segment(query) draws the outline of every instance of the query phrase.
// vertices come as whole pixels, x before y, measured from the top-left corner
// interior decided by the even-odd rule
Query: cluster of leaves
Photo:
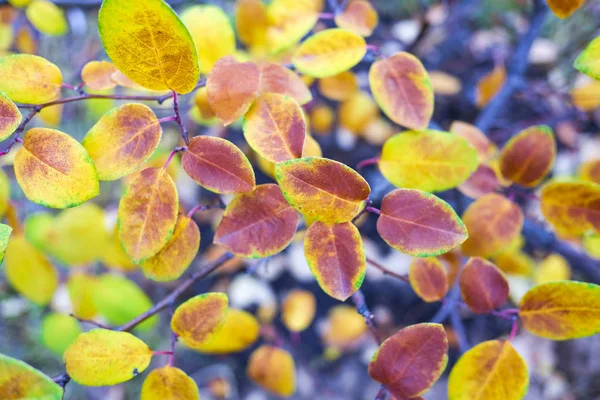
[[[417,58],[406,51],[379,58],[370,66],[368,80],[374,102],[366,92],[356,92],[356,79],[350,71],[373,49],[365,41],[377,24],[377,13],[367,0],[352,1],[333,15],[337,28],[324,29],[302,40],[315,26],[324,7],[321,0],[275,0],[266,5],[258,0],[238,0],[235,21],[238,37],[248,51],[236,52],[235,34],[224,11],[214,6],[192,6],[179,17],[164,0],[127,1],[104,0],[97,19],[103,47],[111,61],[90,61],[81,72],[82,85],[65,85],[59,67],[37,55],[19,54],[0,57],[0,139],[23,143],[14,154],[14,175],[25,196],[35,204],[61,210],[57,215],[45,211],[28,215],[22,227],[9,200],[8,177],[1,174],[3,209],[12,208],[8,225],[0,225],[0,241],[7,280],[15,290],[39,306],[50,303],[60,279],[51,259],[73,268],[99,261],[126,272],[139,266],[147,278],[161,283],[180,279],[197,256],[202,238],[193,214],[205,205],[183,210],[172,168],[179,153],[182,170],[198,185],[216,194],[232,196],[215,230],[214,241],[238,258],[265,258],[284,251],[302,230],[306,260],[322,291],[341,302],[357,294],[365,277],[368,260],[356,221],[366,213],[377,213],[377,232],[394,249],[414,257],[407,280],[420,298],[427,302],[442,300],[454,286],[472,313],[500,315],[547,339],[564,340],[592,335],[600,331],[600,286],[566,280],[536,285],[523,296],[517,309],[503,309],[509,299],[508,258],[521,251],[524,214],[510,195],[512,187],[540,188],[541,211],[549,224],[563,237],[582,239],[600,235],[600,186],[597,163],[587,168],[590,180],[546,181],[556,154],[555,135],[548,126],[532,126],[517,133],[500,150],[475,126],[457,120],[447,132],[429,129],[434,107],[434,92],[428,72]],[[193,276],[164,304],[155,305],[134,282],[116,274],[71,273],[67,285],[75,316],[85,320],[100,315],[117,329],[102,328],[83,332],[74,318],[53,312],[44,317],[44,343],[64,357],[67,375],[79,384],[91,386],[115,385],[131,379],[149,367],[153,354],[170,354],[169,365],[150,371],[142,385],[141,399],[175,398],[199,399],[197,384],[173,363],[174,351],[154,352],[140,339],[125,331],[153,329],[157,312],[168,307],[199,275]],[[361,132],[380,109],[389,120],[408,130],[387,137],[378,158],[370,161],[396,189],[385,195],[379,209],[372,206],[370,185],[359,173],[342,163],[323,157],[318,143],[310,136],[309,119],[303,108],[314,97],[306,84],[319,78],[319,88],[329,99],[346,101],[346,125]],[[369,374],[398,399],[418,398],[438,380],[447,365],[448,339],[442,324],[422,323],[402,329],[382,342],[369,364]],[[261,323],[250,313],[229,307],[227,295],[207,292],[187,300],[175,309],[170,324],[173,336],[195,351],[220,354],[242,351],[258,341]],[[450,372],[449,399],[521,399],[527,391],[529,375],[525,363],[507,339],[482,342],[464,354]],[[19,137],[34,116],[48,107],[96,98],[168,102],[175,114],[159,120],[148,105],[130,102],[105,113],[80,142],[62,131],[34,127]],[[249,379],[283,397],[295,393],[295,363],[287,349],[265,343],[252,351],[247,369]],[[17,360],[0,355],[0,397],[61,399],[64,390],[42,373]],[[195,92],[191,117],[200,124],[228,126],[240,122],[245,141],[257,155],[259,167],[277,183],[257,185],[252,164],[245,153],[228,139],[203,135],[189,138],[180,111],[179,95]],[[316,301],[310,292],[294,291],[284,300],[282,321],[293,332],[301,332],[312,323]],[[350,341],[367,328],[354,309],[342,305],[331,312],[329,340],[338,344]],[[34,0],[25,10],[30,21],[40,32],[60,35],[68,29],[60,10],[46,0]],[[100,182],[121,180],[126,184],[118,205],[116,226],[107,232],[105,210],[90,201],[100,195]],[[600,39],[594,40],[575,63],[577,69],[600,80]],[[174,120],[181,129],[181,143],[168,156],[156,157],[163,132],[161,124]],[[456,188],[474,200],[460,218],[447,202],[431,193]],[[547,1],[561,18],[573,12],[581,2]],[[156,92],[148,96],[122,96],[104,93],[119,87]],[[317,129],[330,125],[326,108],[310,116]],[[61,99],[62,88],[71,87],[79,95]],[[443,257],[459,259],[448,272]],[[56,19],[38,16],[50,12],[62,16]],[[24,119],[19,109],[32,110]]]

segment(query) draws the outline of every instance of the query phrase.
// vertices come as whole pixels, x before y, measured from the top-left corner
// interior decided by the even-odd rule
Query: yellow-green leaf
[[[350,69],[360,62],[366,53],[367,49],[365,39],[357,34],[347,30],[338,28],[333,28],[322,31],[312,36],[303,42],[293,54],[292,61],[296,69],[305,74],[313,77],[322,78],[335,75]]]
[[[225,317],[225,321],[220,329],[205,341],[192,347],[193,349],[203,353],[212,354],[226,354],[239,352],[244,350],[254,344],[258,338],[260,330],[260,324],[253,315],[243,310],[229,309]]]
[[[162,130],[160,123],[151,109],[147,105],[130,103],[123,105],[106,113],[88,132],[82,142],[83,147],[87,150],[97,168],[99,180],[116,180],[134,171],[153,154],[161,138]]]
[[[181,19],[189,31],[194,42],[198,57],[200,72],[207,75],[212,69],[216,61],[224,56],[234,54],[236,50],[235,35],[228,16],[221,8],[214,5],[195,5],[186,9],[181,15]]]
[[[525,328],[536,335],[555,340],[566,340],[590,336],[600,332],[600,286],[591,283],[570,281],[557,281],[536,286],[529,290],[521,300],[519,315]]]
[[[42,33],[53,36],[60,36],[66,34],[68,30],[68,26],[67,21],[63,12],[57,5],[50,1],[46,0],[35,0],[26,8],[26,14],[28,19],[35,28]]]
[[[29,130],[25,136],[23,145],[16,154],[14,165],[16,179],[26,195],[31,201],[47,207],[56,208],[67,208],[76,206],[100,194],[98,178],[95,166],[85,149],[72,137],[60,131],[46,128],[34,128]]]
[[[228,298],[225,294],[219,293],[208,293],[195,296],[179,306],[174,313],[171,322],[171,327],[173,331],[180,336],[187,345],[194,348],[201,345],[208,340],[222,327],[225,321],[228,310]]]
[[[18,108],[4,93],[0,92],[0,141],[7,139],[11,135],[12,135],[21,122],[22,116]]]
[[[51,299],[58,285],[58,274],[48,259],[29,243],[23,235],[16,235],[11,238],[6,249],[5,266],[5,270],[8,282],[18,292],[35,303],[41,305],[46,305]]]
[[[117,0],[104,0],[98,16],[98,26],[101,40],[108,55],[117,68],[133,81],[146,88],[154,90],[163,90],[170,89],[183,94],[190,92],[197,84],[199,77],[198,57],[192,37],[173,9],[164,0],[125,1]]]
[[[132,319],[145,312],[152,307],[152,302],[140,287],[134,282],[122,276],[109,274],[106,274],[97,279],[92,293],[94,304],[99,314],[103,316],[110,324],[117,325],[124,324]],[[136,329],[140,331],[146,331],[154,327],[158,322],[158,316],[153,316],[137,326]]]
[[[267,18],[269,26],[266,33],[267,47],[270,53],[280,53],[294,45],[308,33],[315,25],[319,18],[319,14],[323,7],[323,0],[272,0],[267,7]]]
[[[47,348],[55,354],[61,357],[66,350],[76,339],[82,331],[78,321],[74,318],[66,314],[58,313],[49,313],[43,318],[41,326],[41,341]]]
[[[0,397],[4,400],[62,400],[63,396],[63,391],[61,387],[52,381],[52,379],[38,370],[19,360],[0,354]]]
[[[152,350],[141,340],[129,333],[102,329],[94,329],[80,335],[64,354],[64,359],[67,372],[75,382],[88,386],[104,386],[113,385],[130,380],[145,370],[150,363],[152,356]]]
[[[7,248],[11,234],[13,230],[9,225],[4,224],[0,224],[0,265],[4,259]]]
[[[448,400],[519,400],[525,397],[529,383],[529,376],[525,362],[522,357],[518,354],[509,341],[491,340],[479,344],[468,351],[460,358],[450,373],[448,388]]]
[[[93,294],[95,291],[97,280],[95,276],[89,275],[82,273],[75,273],[69,277],[67,284],[67,288],[73,309],[73,313],[77,318],[89,319],[93,318],[97,313],[96,307]]]
[[[600,36],[594,39],[577,58],[574,63],[574,67],[581,72],[597,80],[600,80]]]
[[[56,99],[60,93],[62,82],[62,76],[58,67],[44,58],[35,55],[23,54],[17,54],[0,58],[0,90],[14,102],[37,104],[48,102]]]
[[[194,380],[189,377],[186,373],[179,369],[169,366],[165,366],[153,370],[149,373],[144,382],[141,389],[140,400],[174,400],[178,399],[185,400],[200,400],[198,387]]]
[[[441,191],[454,188],[466,181],[472,173],[476,170],[479,163],[477,152],[464,138],[445,132],[430,130],[424,131],[408,131],[393,136],[385,142],[378,164],[381,172],[385,178],[397,187],[418,189],[431,192]]]
[[[0,168],[0,216],[4,216],[6,213],[9,206],[11,189],[10,184],[8,177],[4,171],[4,169]]]

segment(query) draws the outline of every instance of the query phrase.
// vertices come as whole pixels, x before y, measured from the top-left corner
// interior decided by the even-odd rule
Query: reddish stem
[[[170,116],[158,119],[159,123],[169,122],[170,121],[176,121],[177,117],[178,116],[172,115],[174,116]]]
[[[356,169],[359,170],[367,166],[373,165],[378,163],[379,159],[378,157],[376,157],[367,159],[361,161],[357,164]]]
[[[319,15],[319,19],[326,20],[331,20],[335,19],[335,14],[331,13],[320,13]]]
[[[513,315],[512,320],[512,326],[508,341],[513,341],[513,340],[517,333],[518,329],[518,317],[517,315]]]
[[[174,353],[170,350],[167,350],[163,351],[155,351],[153,352],[153,356],[156,355],[171,355]]]
[[[407,276],[395,273],[396,272],[391,271],[382,265],[372,259],[371,260],[368,256],[366,259],[367,262],[381,271],[386,275],[394,277],[403,281],[409,284],[409,280]]]
[[[187,148],[186,146],[182,146],[180,147],[176,147],[170,154],[163,167],[163,169],[166,169],[173,158],[177,153],[182,152],[187,150]]]
[[[371,206],[368,206],[364,209],[368,212],[370,212],[379,215],[381,214],[381,212],[380,210],[376,208]]]
[[[175,120],[178,124],[180,128],[183,140],[187,146],[189,143],[189,138],[187,129],[183,123],[180,113],[179,108],[178,95],[174,90],[173,92],[173,108],[176,116]]]

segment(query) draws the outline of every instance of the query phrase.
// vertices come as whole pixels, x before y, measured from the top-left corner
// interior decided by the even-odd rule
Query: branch
[[[194,283],[210,274],[220,266],[229,260],[233,258],[233,253],[227,252],[217,259],[206,265],[198,271],[194,273],[167,296],[147,311],[127,323],[116,329],[118,331],[129,331],[147,319],[167,308],[182,294],[190,288]]]
[[[352,295],[352,299],[355,304],[358,313],[365,318],[365,321],[378,345],[382,343],[381,338],[377,330],[377,328],[374,322],[374,316],[369,309],[365,301],[364,296],[360,290],[358,290]]]
[[[382,265],[372,259],[371,259],[367,257],[366,260],[367,262],[381,271],[386,275],[399,279],[407,283],[409,283],[409,279],[405,275],[401,275],[391,271]]]
[[[507,67],[507,78],[499,91],[488,104],[479,116],[475,123],[478,128],[484,132],[488,131],[494,120],[503,110],[506,102],[508,101],[514,92],[521,84],[528,65],[528,56],[533,43],[539,34],[548,11],[548,7],[544,0],[534,0],[534,6],[529,29],[521,39]]]

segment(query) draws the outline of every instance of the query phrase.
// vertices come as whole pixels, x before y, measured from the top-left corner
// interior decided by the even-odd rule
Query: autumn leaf
[[[351,222],[347,222],[331,225],[316,220],[307,230],[304,242],[304,253],[309,266],[319,285],[328,295],[343,302],[359,289],[363,282],[366,271],[366,257],[361,236],[357,228]]]
[[[13,134],[21,122],[22,120],[22,116],[18,108],[4,93],[0,92],[0,141],[4,140]]]
[[[303,112],[299,104],[292,98],[281,94],[267,93],[259,96],[245,115],[243,130],[244,136],[251,148],[267,160],[274,163],[281,162],[301,157],[306,134],[306,124]]]
[[[200,346],[207,341],[221,329],[226,319],[228,311],[228,299],[226,295],[221,293],[207,293],[193,297],[182,304],[174,312],[171,322],[171,329],[184,340],[185,344],[193,348]]]
[[[287,247],[293,238],[298,221],[298,214],[285,200],[279,187],[273,184],[258,185],[253,191],[235,196],[227,207],[223,217],[215,233],[214,242],[225,247],[238,256],[248,258],[263,258],[278,253]]]
[[[369,1],[361,0],[352,0],[346,7],[343,12],[336,15],[335,20],[336,24],[341,28],[347,29],[366,37],[370,36],[377,25],[379,17],[376,11]]]
[[[412,189],[396,189],[385,196],[382,203],[380,215],[377,222],[377,229],[382,238],[395,249],[414,256],[423,257],[433,256],[445,253],[458,246],[467,239],[468,235],[466,228],[451,206],[437,197],[428,193]]]
[[[142,386],[140,396],[140,400],[167,400],[171,399],[200,400],[199,390],[197,385],[193,379],[180,369],[170,366],[165,366],[153,370],[148,374]]]
[[[11,235],[12,231],[13,233],[13,228],[8,225],[4,224],[0,224],[0,265],[4,259],[5,255]]]
[[[497,148],[495,144],[489,140],[489,138],[480,130],[475,125],[460,121],[455,121],[450,125],[449,131],[467,140],[476,150],[478,154],[480,162],[486,162],[497,152]]]
[[[0,374],[0,398],[7,400],[18,400],[22,399],[37,400],[62,400],[63,396],[63,389],[50,378],[38,370],[19,360],[0,354],[0,370],[3,374]]]
[[[519,400],[525,397],[529,383],[529,374],[524,360],[515,350],[510,341],[490,340],[479,344],[467,351],[458,361],[450,373],[448,388],[448,400]]]
[[[142,2],[123,2],[119,0],[104,0],[98,16],[98,26],[101,40],[106,52],[116,67],[135,83],[152,90],[164,90],[168,89],[184,94],[193,90],[198,81],[200,73],[195,45],[189,32],[172,8],[164,0],[146,0]]]
[[[502,186],[498,178],[497,172],[492,168],[484,164],[480,164],[476,171],[464,182],[460,185],[459,185],[457,189],[466,196],[477,199],[491,193],[499,192]]]
[[[276,177],[285,198],[294,208],[305,215],[325,223],[337,223],[348,222],[362,209],[364,202],[370,194],[370,188],[367,182],[356,172],[342,163],[324,158],[316,157],[307,157],[276,164],[275,171]]]
[[[79,318],[90,319],[94,317],[97,313],[97,309],[94,301],[93,294],[95,290],[95,286],[97,282],[97,277],[83,273],[75,273],[70,276],[66,284],[69,297],[73,310],[73,314]]]
[[[569,16],[580,8],[581,8],[585,0],[547,0],[548,5],[554,14],[558,17],[562,19],[569,17]]]
[[[187,151],[183,153],[181,161],[183,168],[189,176],[202,186],[216,193],[225,194],[233,194],[251,191],[255,186],[255,175],[250,163],[242,151],[232,143],[225,139],[207,136],[197,136],[190,140]]]
[[[446,367],[448,359],[448,342],[445,330],[441,324],[421,323],[402,329],[383,342],[371,360],[368,370],[370,376],[375,380],[383,384],[395,397],[406,398],[411,398],[419,396],[432,386],[439,378]]]
[[[60,95],[62,80],[62,76],[58,67],[44,58],[35,55],[23,54],[17,54],[0,58],[0,91],[15,102],[35,104],[40,104],[54,100]]]
[[[272,63],[262,63],[260,66],[260,93],[276,93],[288,96],[294,99],[300,105],[304,105],[308,103],[312,100],[312,95],[306,84],[303,81],[296,73],[281,65]]]
[[[265,4],[260,0],[237,0],[235,11],[235,27],[239,40],[247,46],[252,53],[259,51],[265,51],[267,31],[268,27],[267,8]]]
[[[283,301],[281,318],[284,325],[292,332],[301,332],[307,329],[314,319],[316,312],[316,299],[312,292],[304,290],[300,290],[296,289],[289,292]]]
[[[497,254],[508,246],[517,238],[521,231],[523,224],[523,213],[520,207],[510,200],[500,194],[492,193],[479,198],[469,206],[463,215],[463,220],[469,232],[469,238],[463,243],[462,248],[465,255],[472,256],[478,256],[486,258]]]
[[[524,295],[519,306],[519,315],[524,327],[535,335],[554,340],[567,340],[590,336],[600,332],[600,286],[591,283],[570,281],[557,281],[535,286]]]
[[[81,72],[81,78],[87,88],[94,90],[107,90],[115,88],[118,84],[112,78],[114,73],[118,71],[116,67],[111,63],[107,61],[89,61],[83,68]]]
[[[293,358],[286,350],[268,345],[263,345],[253,351],[248,362],[246,371],[249,378],[254,382],[274,394],[285,397],[291,396],[296,391],[295,367]]]
[[[142,104],[130,103],[111,110],[107,113],[91,128],[83,139],[82,144],[89,154],[96,166],[100,180],[107,181],[118,179],[133,172],[155,152],[162,135],[162,127],[152,110],[147,106]]]
[[[80,204],[100,194],[97,172],[94,163],[84,148],[72,137],[60,131],[44,128],[34,128],[29,130],[25,136],[23,145],[16,154],[14,164],[16,179],[26,195],[31,201],[47,207],[56,208],[69,208]]]
[[[393,136],[385,142],[378,163],[379,169],[386,179],[397,187],[417,189],[431,192],[447,190],[455,187],[465,182],[476,169],[479,163],[477,153],[473,147],[463,138],[446,132],[427,130],[425,131],[408,131]]]
[[[350,71],[345,71],[335,75],[320,79],[319,78],[318,84],[319,90],[323,96],[335,101],[344,101],[349,99],[353,94],[359,90],[358,80],[354,74]]]
[[[531,127],[522,131],[518,134],[512,137],[505,145],[500,155],[500,169],[503,177],[515,183],[525,187],[535,187],[543,180],[550,171],[553,164],[556,153],[556,144],[553,132],[548,126],[542,125]]]
[[[437,258],[431,257],[426,258],[415,258],[411,261],[409,271],[409,281],[411,286],[419,298],[427,302],[433,302],[441,300],[446,294],[448,290],[448,276],[444,266]]]
[[[148,168],[136,174],[127,188],[120,201],[118,212],[118,229],[119,237],[125,251],[134,263],[139,263],[146,260],[155,255],[165,246],[173,234],[177,220],[178,206],[178,194],[172,178],[165,172],[164,168]]]
[[[387,58],[374,62],[371,66],[369,72],[369,84],[375,100],[387,116],[396,123],[411,129],[426,129],[433,114],[434,94],[428,74],[420,61],[410,53],[400,52]]]
[[[331,308],[328,312],[326,326],[323,335],[323,339],[326,344],[342,348],[349,346],[358,341],[365,333],[368,329],[363,317],[358,313],[355,308],[348,305],[342,304]]]
[[[268,23],[266,43],[266,47],[271,54],[278,54],[291,47],[299,41],[308,33],[312,30],[319,18],[319,14],[323,8],[323,0],[272,0],[267,7],[267,19]]]
[[[204,5],[194,5],[185,9],[181,15],[181,19],[189,31],[194,43],[198,58],[200,72],[207,75],[213,68],[216,62],[222,57],[233,54],[236,50],[235,35],[228,15],[218,6],[208,4]]]
[[[582,181],[567,181],[563,182],[552,182],[542,187],[540,203],[542,213],[548,222],[561,234],[578,236],[589,230],[594,230],[600,234],[600,184]]]
[[[67,372],[75,382],[88,386],[105,386],[118,384],[130,380],[145,370],[150,363],[152,356],[152,350],[142,341],[129,333],[102,329],[94,329],[88,332],[80,334],[75,341],[66,351],[64,355],[64,360]]]
[[[509,286],[508,282],[500,270],[492,263],[480,257],[471,257],[467,262],[461,271],[459,279],[460,288],[463,299],[469,308],[476,313],[485,314],[498,309],[507,302],[509,294]]]
[[[476,90],[476,105],[481,108],[487,105],[491,101],[501,88],[503,86],[507,76],[506,69],[503,65],[496,65],[493,70],[486,75],[478,82]]]
[[[322,31],[313,35],[303,42],[294,53],[292,57],[292,62],[297,70],[305,74],[313,77],[322,78],[335,75],[342,72],[350,69],[360,62],[366,53],[367,49],[365,40],[360,36],[348,30],[337,28]]]
[[[224,323],[219,329],[206,340],[201,343],[195,344],[191,347],[198,352],[209,354],[227,354],[240,352],[246,349],[256,342],[259,337],[260,329],[260,324],[253,315],[243,310],[229,309],[226,314]]]
[[[47,0],[35,0],[26,8],[25,12],[28,19],[37,30],[44,34],[52,36],[60,36],[66,34],[68,31],[68,24],[62,9],[52,2]]]
[[[581,180],[592,182],[600,184],[600,159],[594,159],[584,163],[580,165],[579,170],[579,175]]]
[[[245,114],[258,95],[260,87],[260,71],[257,65],[251,62],[240,63],[232,56],[225,56],[217,61],[209,76],[206,84],[209,102],[212,109],[217,116],[225,126],[230,125]]]

